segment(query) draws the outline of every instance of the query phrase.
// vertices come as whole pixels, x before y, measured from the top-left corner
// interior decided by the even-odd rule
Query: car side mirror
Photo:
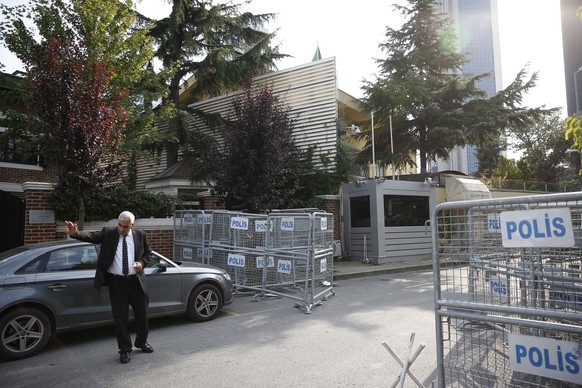
[[[166,272],[167,268],[167,263],[164,261],[160,261],[157,265],[159,272]]]

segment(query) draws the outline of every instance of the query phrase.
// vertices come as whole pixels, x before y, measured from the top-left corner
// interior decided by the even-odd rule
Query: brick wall
[[[201,208],[204,210],[224,210],[226,209],[224,205],[218,205],[217,200],[216,198],[210,195],[203,195],[205,196],[200,196]]]
[[[173,258],[173,230],[160,230],[153,225],[148,228],[140,227],[139,229],[143,231],[147,234],[151,249],[169,258]],[[64,232],[64,223],[63,225],[59,225],[55,239],[59,240],[69,238]],[[93,227],[89,229],[85,228],[86,232],[93,229],[101,231],[102,227]],[[103,223],[103,226],[113,226],[109,223]]]
[[[46,167],[41,167],[29,165],[24,165],[8,163],[3,163],[0,169],[0,182],[16,183],[33,182],[47,182],[56,183],[57,181],[58,173],[57,168],[52,166]]]
[[[135,228],[143,231],[147,234],[151,249],[169,258],[173,257],[173,218],[147,218],[141,219],[137,218],[135,222]],[[105,222],[87,222],[84,226],[84,231],[99,231],[106,227],[117,227],[117,221],[116,219]],[[56,239],[65,239],[69,237],[64,232],[64,223],[59,222],[57,226]]]
[[[157,252],[169,258],[173,258],[173,230],[160,230],[154,229],[150,230],[142,229],[146,232],[151,248]]]

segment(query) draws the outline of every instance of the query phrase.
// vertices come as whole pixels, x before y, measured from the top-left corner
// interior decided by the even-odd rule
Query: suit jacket
[[[101,244],[101,248],[99,252],[96,274],[94,280],[94,287],[99,290],[103,286],[108,286],[109,278],[107,272],[114,260],[120,235],[118,231],[117,227],[104,227],[101,231],[91,232],[77,231],[76,235],[72,237],[78,240],[88,242],[95,244]],[[151,251],[146,233],[140,230],[132,229],[132,234],[134,241],[135,262],[139,261],[142,265],[144,269],[150,260]],[[145,294],[147,295],[147,287],[145,270],[137,273],[140,284]]]

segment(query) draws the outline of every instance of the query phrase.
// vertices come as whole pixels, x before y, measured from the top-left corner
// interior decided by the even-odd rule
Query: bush
[[[85,199],[85,222],[98,221],[106,221],[117,218],[120,212],[127,210],[131,211],[137,218],[164,218],[172,215],[176,200],[175,196],[160,193],[156,194],[145,191],[131,190],[123,186],[104,189],[101,193],[93,195]],[[55,214],[55,218],[60,221],[69,220],[76,220],[78,217],[79,210],[75,195],[65,195],[53,193],[51,196],[51,201]]]

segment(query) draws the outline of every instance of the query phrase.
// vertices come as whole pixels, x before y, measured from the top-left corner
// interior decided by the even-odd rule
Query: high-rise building
[[[570,116],[578,112],[582,112],[582,21],[577,12],[582,6],[582,0],[560,0],[561,16],[564,67],[567,107],[567,114]]]
[[[502,89],[501,68],[498,19],[497,0],[441,0],[440,4],[442,12],[450,17],[455,23],[458,32],[460,51],[467,56],[468,62],[462,67],[463,75],[470,77],[481,74],[490,73],[490,75],[482,79],[478,85],[489,96],[493,96],[498,91]],[[448,160],[440,160],[429,169],[434,172],[448,170],[455,170],[468,174],[472,174],[478,170],[478,162],[476,156],[476,148],[471,145],[463,147],[457,147],[452,151]]]

